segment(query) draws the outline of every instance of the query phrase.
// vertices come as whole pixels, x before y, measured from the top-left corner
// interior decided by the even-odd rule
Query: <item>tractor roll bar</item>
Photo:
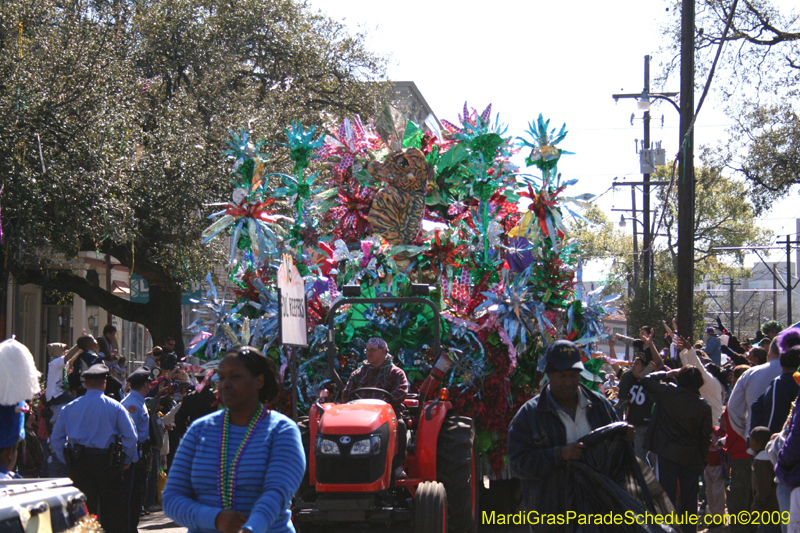
[[[340,393],[344,390],[345,386],[335,369],[334,361],[336,356],[335,332],[334,327],[335,312],[339,307],[349,304],[426,304],[434,311],[434,318],[433,360],[436,360],[440,351],[440,323],[441,319],[439,310],[434,303],[430,299],[421,297],[394,297],[372,298],[362,298],[343,298],[334,303],[327,315],[328,337],[327,362],[329,371],[340,388]]]

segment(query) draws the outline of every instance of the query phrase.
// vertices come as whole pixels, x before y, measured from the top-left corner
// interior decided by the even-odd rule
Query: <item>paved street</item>
[[[187,529],[177,525],[171,520],[164,516],[163,512],[158,512],[142,517],[139,526],[139,531],[143,533],[157,531],[161,533],[185,533]],[[526,533],[529,529],[523,526],[483,526],[478,530],[482,533]]]
[[[141,518],[139,529],[141,533],[157,531],[161,533],[185,533],[187,529],[177,525],[171,520],[164,516],[163,512],[157,512]],[[525,526],[482,526],[478,529],[480,533],[526,533],[530,530]],[[727,528],[717,529],[721,533],[727,533]]]
[[[186,533],[186,528],[181,527],[176,524],[170,519],[165,516],[162,511],[141,517],[139,525],[139,531],[144,532],[157,531],[165,533]]]

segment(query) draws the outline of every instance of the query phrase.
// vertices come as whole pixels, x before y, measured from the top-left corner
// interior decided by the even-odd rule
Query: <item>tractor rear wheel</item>
[[[447,533],[447,494],[444,485],[438,482],[423,482],[417,488],[415,496],[415,522],[414,533]]]
[[[448,514],[449,532],[454,533],[473,533],[477,531],[479,519],[479,508],[478,499],[480,483],[482,479],[475,446],[475,428],[471,418],[462,416],[448,415],[443,422],[437,443],[437,478],[445,487],[448,499]]]

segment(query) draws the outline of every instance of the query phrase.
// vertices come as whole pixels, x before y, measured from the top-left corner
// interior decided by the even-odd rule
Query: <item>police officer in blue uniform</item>
[[[127,520],[130,533],[137,533],[139,520],[147,478],[147,468],[151,456],[150,451],[149,412],[144,400],[150,388],[150,369],[146,367],[141,367],[131,374],[128,379],[132,391],[121,403],[131,418],[138,434],[138,441],[137,446],[138,458],[125,473],[125,485],[130,495]]]
[[[104,394],[108,369],[104,364],[100,363],[92,366],[82,373],[86,394],[66,405],[62,410],[51,436],[51,443],[58,459],[67,464],[74,484],[86,495],[89,512],[98,515],[102,527],[106,533],[128,533],[128,496],[123,480],[123,473],[137,458],[137,433],[129,414],[120,403]]]

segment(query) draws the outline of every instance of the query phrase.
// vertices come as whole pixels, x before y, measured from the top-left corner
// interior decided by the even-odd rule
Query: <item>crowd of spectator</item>
[[[181,438],[193,420],[217,410],[217,399],[214,389],[214,372],[180,362],[175,350],[175,341],[171,339],[146,354],[146,362],[135,374],[128,375],[126,362],[113,347],[114,327],[109,325],[99,339],[85,333],[72,348],[58,342],[48,345],[49,364],[45,378],[46,386],[26,421],[27,437],[21,444],[16,468],[23,477],[71,477],[70,469],[66,466],[63,450],[55,450],[52,437],[62,411],[69,404],[87,393],[86,379],[90,369],[104,368],[104,395],[122,403],[136,427],[137,403],[129,401],[140,394],[148,416],[144,426],[135,428],[139,443],[138,456],[144,474],[135,499],[138,504],[137,514],[160,511],[159,491],[168,472]],[[136,532],[135,524],[130,530]]]
[[[738,340],[718,321],[706,331],[702,341],[693,342],[663,322],[664,344],[659,350],[655,327],[642,326],[637,339],[618,335],[609,340],[611,351],[597,376],[586,371],[578,347],[567,341],[552,343],[546,355],[546,386],[517,413],[509,431],[509,457],[512,471],[522,479],[526,506],[539,507],[554,474],[572,462],[585,460],[584,436],[599,428],[625,420],[625,439],[645,474],[658,481],[674,511],[718,515],[757,512],[789,512],[789,524],[730,524],[730,532],[800,531],[800,484],[800,415],[793,407],[800,391],[800,327],[785,328],[775,321],[764,324],[752,339]],[[145,366],[128,377],[125,363],[113,348],[114,327],[108,326],[99,342],[89,335],[81,336],[70,350],[65,344],[50,344],[46,389],[28,418],[29,436],[22,442],[17,471],[26,476],[65,476],[70,474],[51,437],[63,408],[92,389],[87,380],[102,362],[105,395],[123,403],[137,432],[145,475],[136,513],[159,511],[158,496],[159,478],[170,469],[179,443],[192,421],[218,409],[212,373],[180,362],[172,338],[146,355]],[[617,356],[619,343],[631,347],[633,356]],[[139,404],[148,412],[145,424],[136,414]],[[696,530],[685,523],[682,531]]]
[[[758,525],[724,524],[733,532],[800,531],[800,490],[793,490],[800,487],[800,424],[794,406],[800,390],[800,327],[785,328],[775,320],[763,324],[753,339],[738,340],[718,321],[706,329],[703,341],[692,342],[664,322],[664,348],[657,348],[655,327],[642,327],[637,338],[615,335],[609,342],[611,355],[595,354],[606,359],[597,378],[580,366],[585,382],[614,407],[617,417],[632,426],[634,450],[644,469],[651,468],[678,513],[733,515],[742,512],[786,512],[790,522]],[[530,422],[521,421],[519,413],[511,427],[509,448],[512,467],[521,478],[543,479],[541,469],[531,467],[531,443],[516,448],[515,439],[524,443]],[[581,433],[560,444],[560,454],[545,469],[559,465],[558,459],[573,460],[582,458]],[[578,422],[581,409],[564,409],[553,392],[561,379],[554,370],[543,393],[558,403],[552,408],[566,410],[565,427]],[[629,358],[617,353],[620,343],[630,347],[633,353]],[[695,531],[695,526],[683,525],[683,531]],[[597,427],[587,425],[584,434]]]

